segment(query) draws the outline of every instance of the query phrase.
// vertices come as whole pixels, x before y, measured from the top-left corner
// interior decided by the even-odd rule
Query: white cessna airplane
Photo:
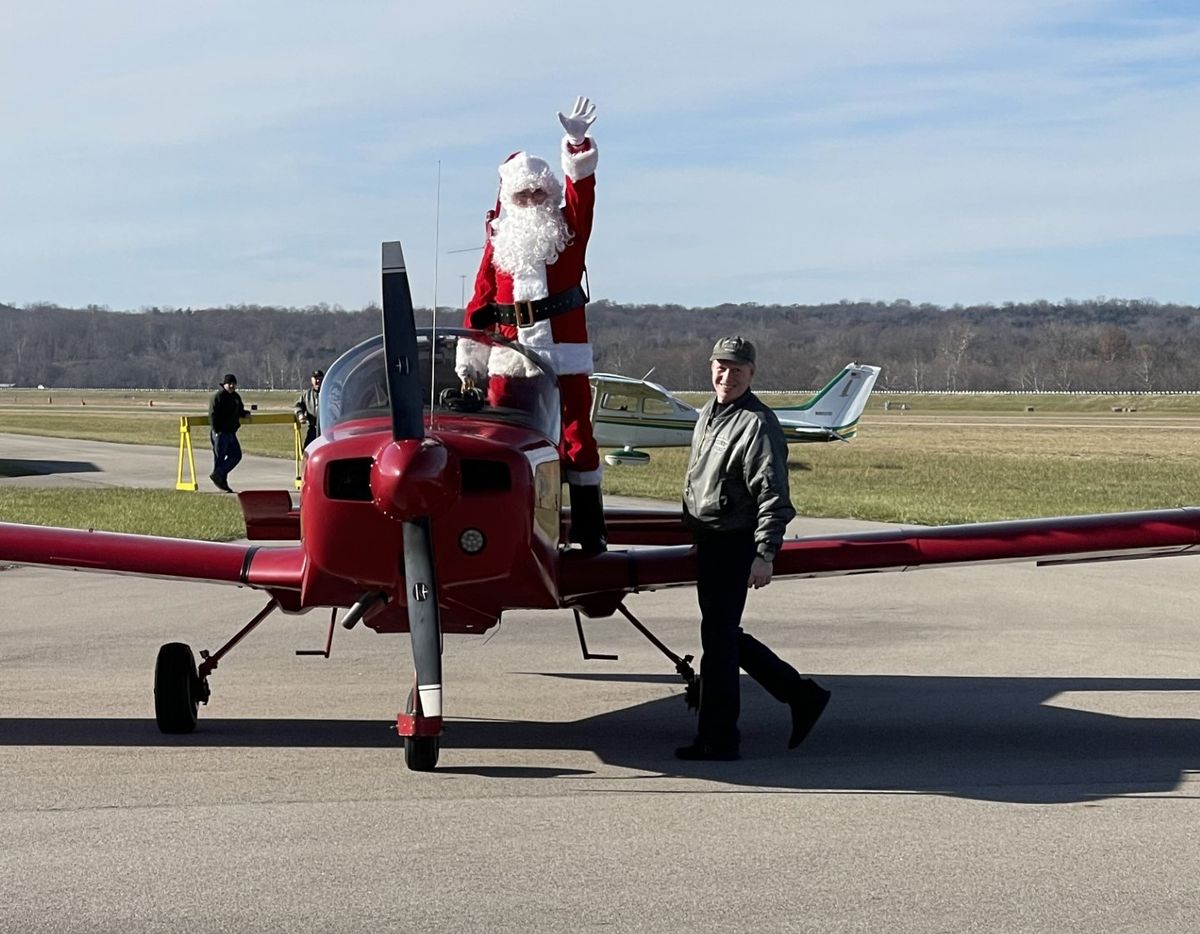
[[[638,448],[689,446],[698,411],[656,383],[613,374],[597,373],[590,378],[593,395],[592,420],[597,444],[605,446],[614,445],[620,448],[605,455],[605,461],[611,465],[648,463],[651,456]],[[800,404],[775,408],[788,443],[847,441],[856,434],[858,421],[881,370],[877,367],[851,363],[812,398]]]

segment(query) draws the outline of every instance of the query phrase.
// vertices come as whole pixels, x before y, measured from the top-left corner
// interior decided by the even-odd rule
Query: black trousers
[[[737,725],[740,712],[739,666],[779,701],[786,703],[802,689],[802,676],[767,647],[741,629],[741,618],[748,594],[747,581],[756,552],[753,531],[714,535],[697,541],[698,582],[697,590],[701,616],[701,699],[699,713],[698,740],[718,746],[738,746],[740,736]]]
[[[228,475],[240,462],[243,456],[241,448],[235,432],[216,432],[209,429],[214,453],[214,475],[223,479],[227,479]]]

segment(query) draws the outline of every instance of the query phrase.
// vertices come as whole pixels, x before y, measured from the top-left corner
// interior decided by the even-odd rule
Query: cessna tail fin
[[[821,390],[805,402],[790,406],[774,407],[778,413],[798,413],[806,423],[825,429],[838,436],[847,439],[855,435],[857,423],[863,412],[870,394],[881,371],[881,367],[853,364],[846,367]]]

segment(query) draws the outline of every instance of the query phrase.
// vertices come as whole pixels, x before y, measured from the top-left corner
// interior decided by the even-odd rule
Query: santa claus
[[[585,253],[592,226],[598,151],[588,132],[596,116],[591,100],[580,96],[570,114],[557,113],[565,132],[561,154],[566,191],[546,161],[524,152],[513,153],[499,168],[500,188],[496,209],[488,213],[488,237],[465,318],[466,327],[495,331],[509,340],[518,341],[547,360],[557,374],[563,413],[561,454],[569,487],[571,508],[571,539],[589,553],[606,550],[600,483],[602,470],[590,419],[591,395],[588,377],[593,371],[593,354],[586,327],[585,308],[588,297],[583,287]],[[515,383],[526,376],[524,357],[504,348],[487,348],[476,342],[460,341],[456,369],[464,384],[488,376],[489,394],[516,390]]]

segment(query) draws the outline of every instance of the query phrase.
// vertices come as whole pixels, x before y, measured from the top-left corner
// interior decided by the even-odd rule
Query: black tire
[[[168,643],[160,648],[155,666],[154,699],[156,722],[161,732],[171,734],[191,733],[196,728],[200,689],[198,675],[192,648],[184,643]]]
[[[436,737],[405,737],[404,744],[406,765],[409,770],[422,772],[433,771],[437,765],[440,749],[440,739]]]

